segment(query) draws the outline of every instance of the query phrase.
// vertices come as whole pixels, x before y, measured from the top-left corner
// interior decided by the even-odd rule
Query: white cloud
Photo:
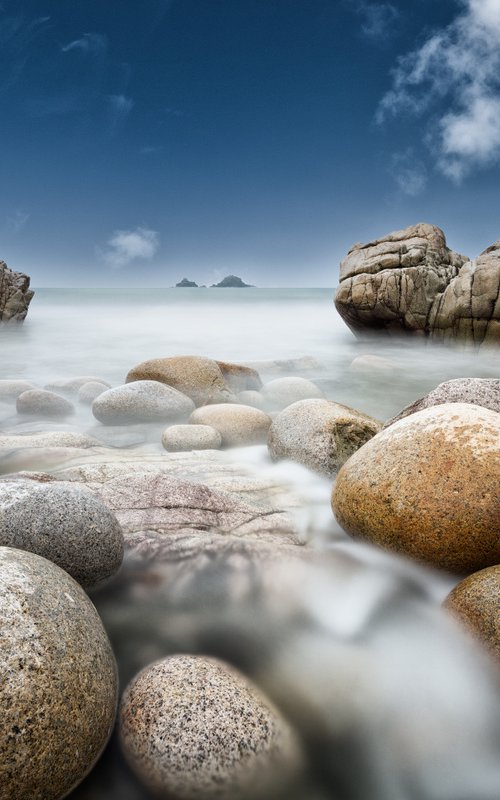
[[[19,209],[17,209],[12,216],[8,217],[6,223],[6,229],[10,232],[16,234],[20,232],[25,226],[29,219],[30,214]]]
[[[73,51],[79,51],[86,54],[100,54],[107,50],[107,40],[105,36],[95,33],[84,33],[80,38],[72,41],[60,49],[64,54]]]
[[[391,167],[391,173],[398,187],[404,195],[415,197],[423,192],[427,183],[427,171],[425,165],[416,157],[412,148],[408,148],[405,152],[395,153],[392,158]]]
[[[125,266],[135,260],[149,260],[155,255],[159,247],[159,235],[157,231],[142,227],[138,227],[134,230],[119,230],[115,231],[107,243],[107,249],[103,251],[98,249],[99,254],[107,264],[113,268],[119,268]]]
[[[437,113],[433,137],[438,168],[447,176],[459,181],[474,169],[500,161],[500,0],[459,0],[463,10],[449,25],[435,32],[425,40],[421,47],[400,58],[393,74],[393,86],[381,101],[377,116],[379,122],[386,120],[388,116],[406,112],[421,114],[425,112]]]
[[[373,3],[364,1],[355,3],[355,10],[361,16],[363,21],[361,27],[362,31],[367,37],[375,39],[385,39],[393,33],[395,24],[400,16],[400,12],[391,2]]]
[[[135,104],[133,99],[122,94],[117,95],[112,95],[108,97],[109,102],[110,112],[111,129],[114,130],[120,126],[127,119]]]

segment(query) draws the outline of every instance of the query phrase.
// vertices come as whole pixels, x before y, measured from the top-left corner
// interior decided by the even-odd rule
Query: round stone
[[[144,422],[158,422],[178,419],[190,414],[194,407],[194,403],[190,398],[173,388],[154,380],[142,380],[110,389],[99,395],[92,404],[92,413],[100,422],[111,425]]]
[[[500,475],[500,414],[476,405],[453,403],[425,409],[395,423],[378,434],[353,455],[340,470],[333,492],[332,503],[335,516],[344,529],[352,535],[441,568],[457,572],[471,572],[500,562],[500,506],[499,497]]]
[[[0,481],[0,546],[13,547],[35,553],[57,564],[86,588],[93,586],[117,573],[123,559],[124,543],[121,528],[114,514],[88,489],[61,482],[41,483],[31,480],[16,479]]]
[[[89,381],[80,387],[77,394],[79,401],[90,406],[97,397],[109,388],[108,386],[100,382],[94,381]]]
[[[296,402],[307,399],[324,397],[323,393],[313,382],[301,377],[284,377],[275,379],[265,384],[262,388],[261,392],[267,407],[275,409],[282,409]]]
[[[126,690],[121,702],[119,720],[121,741],[127,760],[144,783],[152,792],[182,800],[230,800],[272,795],[272,790],[282,790],[300,766],[300,753],[294,734],[279,713],[255,686],[233,668],[213,658],[187,655],[178,655],[156,662],[139,673]]]
[[[444,607],[464,625],[472,635],[479,639],[496,658],[500,660],[500,565],[496,565],[472,574],[463,580],[453,589],[444,602]]]
[[[128,372],[126,379],[126,383],[137,381],[158,381],[174,388],[191,398],[196,405],[226,402],[234,397],[226,384],[222,371],[217,362],[209,358],[194,356],[176,356],[167,358],[153,359],[141,363]]]
[[[106,381],[98,377],[92,376],[80,376],[69,379],[56,380],[45,386],[45,389],[57,392],[73,395],[78,393],[81,387],[90,382],[94,383],[98,383],[102,385],[106,388],[111,388],[111,385]]]
[[[166,429],[162,435],[162,443],[165,449],[170,452],[215,449],[220,449],[222,442],[222,438],[220,433],[213,427],[206,425],[174,425]]]
[[[299,463],[321,474],[333,476],[345,461],[381,429],[380,423],[363,413],[337,403],[322,399],[310,399],[297,402],[287,407],[274,418],[269,432],[268,443],[269,452],[273,460],[289,459]]]
[[[18,380],[0,379],[0,401],[5,401],[16,400],[19,395],[29,390],[37,388],[31,383],[24,380]]]
[[[55,393],[44,389],[32,389],[24,392],[17,397],[16,406],[18,414],[27,414],[48,417],[63,417],[74,413],[74,407],[72,403],[66,399]]]
[[[265,405],[264,399],[262,395],[259,391],[253,390],[246,390],[239,392],[236,396],[236,400],[238,404],[250,406],[257,408],[263,409]]]
[[[0,728],[0,800],[58,800],[65,797],[90,771],[106,744],[113,727],[117,697],[116,667],[110,644],[96,610],[85,593],[71,577],[57,566],[35,554],[0,546],[0,705],[2,709]]]
[[[189,423],[207,425],[216,429],[221,434],[223,446],[239,446],[256,444],[265,442],[271,422],[271,418],[261,410],[248,406],[237,404],[218,404],[201,407],[195,410],[189,418]]]
[[[364,376],[372,376],[376,375],[385,376],[390,376],[398,371],[398,366],[395,362],[383,357],[372,354],[363,354],[355,357],[349,365],[349,372]]]
[[[426,408],[447,403],[465,403],[478,405],[500,413],[500,379],[464,378],[460,378],[441,383],[429,393],[406,407],[397,415],[387,422],[384,427],[388,426],[399,420]]]

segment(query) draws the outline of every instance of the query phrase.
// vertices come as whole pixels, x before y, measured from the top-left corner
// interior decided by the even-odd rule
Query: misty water
[[[291,800],[495,800],[500,795],[500,704],[497,675],[487,661],[441,612],[440,603],[458,578],[419,567],[350,540],[333,519],[330,507],[331,481],[291,463],[271,464],[265,445],[226,451],[220,457],[254,475],[281,485],[295,501],[288,509],[314,557],[284,567],[274,562],[264,564],[252,584],[238,584],[246,565],[229,558],[171,583],[159,564],[136,570],[128,585],[122,577],[93,596],[113,641],[123,685],[140,667],[164,655],[177,652],[202,652],[225,658],[252,676],[287,716],[301,736],[308,766],[285,796]],[[463,376],[500,377],[499,350],[465,351],[409,338],[357,341],[334,310],[333,289],[220,289],[96,290],[38,289],[25,324],[0,331],[0,378],[26,379],[40,386],[82,375],[97,376],[114,385],[122,384],[129,369],[145,359],[178,355],[198,355],[257,366],[264,381],[283,375],[300,375],[316,382],[328,398],[385,420],[444,380]],[[150,797],[125,766],[114,739],[97,769],[71,796],[83,800],[145,800]],[[99,434],[100,427],[86,405],[65,422],[25,420],[10,403],[0,403],[0,431],[10,434],[62,429]],[[144,440],[128,447],[139,465],[141,453],[162,455],[158,426],[143,426]],[[10,453],[1,466],[3,473],[18,469],[52,470],[41,452],[33,468]],[[351,362],[364,354],[388,359],[383,365],[357,368]],[[275,367],[270,361],[297,359],[298,368]]]

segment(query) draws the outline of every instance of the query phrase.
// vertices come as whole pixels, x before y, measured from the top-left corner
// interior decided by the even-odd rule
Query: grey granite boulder
[[[381,424],[371,417],[349,407],[323,399],[309,399],[294,403],[283,410],[275,417],[269,430],[268,445],[269,452],[273,460],[290,459],[324,475],[333,476],[347,459],[381,429]]]
[[[24,380],[10,379],[2,379],[0,382],[0,401],[7,401],[16,400],[19,395],[26,391],[36,388],[34,384]]]
[[[116,574],[122,563],[124,546],[122,531],[114,514],[88,489],[61,482],[45,483],[32,480],[14,479],[0,481],[0,546],[8,546],[36,553],[57,564],[87,589]]]
[[[17,413],[42,417],[64,417],[73,414],[75,409],[72,403],[65,398],[51,391],[43,389],[30,389],[19,395],[16,402]]]
[[[152,359],[141,363],[129,371],[126,378],[126,384],[137,381],[158,381],[174,388],[191,398],[196,405],[203,405],[207,403],[214,403],[227,402],[233,398],[233,392],[228,388],[221,369],[215,360],[197,356],[177,356],[175,357]]]
[[[175,425],[165,429],[162,435],[162,444],[167,451],[174,452],[194,450],[219,449],[222,443],[222,438],[219,432],[215,428],[205,425]]]
[[[425,396],[406,407],[397,415],[384,424],[386,428],[401,419],[429,407],[449,403],[471,403],[500,413],[500,379],[464,378],[458,378],[440,384]]]
[[[30,288],[30,278],[26,275],[19,272],[15,272],[8,268],[4,261],[0,261],[0,322],[23,322],[28,312],[29,305],[35,293]]]
[[[111,425],[144,422],[158,422],[179,419],[190,414],[194,408],[194,404],[190,398],[173,388],[155,380],[142,380],[110,389],[99,395],[92,404],[92,412],[95,418],[104,424]]]
[[[119,720],[121,744],[130,765],[154,795],[174,797],[178,800],[229,800],[275,796],[274,792],[281,790],[300,772],[302,756],[296,735],[278,711],[256,686],[232,667],[214,658],[191,655],[175,655],[152,664],[139,673],[127,688],[121,701]]]
[[[92,376],[79,376],[69,379],[65,378],[63,379],[52,381],[44,387],[47,390],[70,395],[76,395],[83,386],[88,383],[97,383],[107,388],[111,388],[111,385],[106,381],[98,377]]]
[[[282,409],[292,404],[301,400],[315,398],[324,398],[324,394],[313,382],[301,377],[292,376],[275,379],[265,384],[261,391],[265,403],[268,408],[275,409]]]
[[[196,409],[189,418],[189,423],[213,426],[221,434],[223,446],[241,446],[261,443],[265,441],[272,419],[260,409],[238,404],[215,404]]]
[[[0,627],[2,643],[0,650],[0,705],[2,712],[0,731],[0,800],[61,800],[89,773],[105,746],[113,728],[117,699],[117,682],[115,662],[109,641],[95,608],[79,585],[63,570],[40,556],[8,547],[0,547]]]
[[[77,394],[79,402],[90,406],[97,397],[109,388],[109,385],[96,381],[88,381],[79,388]]]

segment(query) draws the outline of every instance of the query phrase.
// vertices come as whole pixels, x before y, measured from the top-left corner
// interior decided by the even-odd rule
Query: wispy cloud
[[[5,225],[5,229],[7,233],[18,234],[25,226],[29,219],[30,214],[18,208],[12,215],[7,218]]]
[[[97,33],[84,33],[81,37],[70,42],[66,45],[61,47],[61,51],[64,53],[75,51],[85,54],[103,54],[107,49],[107,40],[105,36]]]
[[[400,11],[391,2],[368,2],[368,0],[355,0],[351,3],[356,13],[361,17],[361,31],[367,37],[374,40],[382,40],[388,38],[394,33],[397,28],[397,24],[401,16]]]
[[[403,152],[395,153],[392,157],[390,171],[400,191],[404,194],[410,197],[414,197],[422,193],[425,189],[427,182],[427,170],[424,163],[416,157],[414,150],[409,148]]]
[[[109,96],[108,100],[109,102],[110,124],[111,130],[113,132],[123,124],[131,112],[135,104],[133,99],[123,94]]]
[[[105,250],[98,249],[98,253],[103,260],[111,267],[115,269],[123,267],[136,260],[149,260],[155,255],[159,247],[159,234],[154,230],[142,227],[138,227],[133,230],[116,230],[107,242],[107,246]]]
[[[377,120],[383,123],[388,117],[401,113],[419,114],[436,112],[433,140],[437,166],[445,175],[458,182],[476,168],[500,162],[500,0],[461,0],[462,11],[449,25],[436,31],[426,39],[420,47],[400,58],[394,71],[392,88],[383,98],[378,109]]]

